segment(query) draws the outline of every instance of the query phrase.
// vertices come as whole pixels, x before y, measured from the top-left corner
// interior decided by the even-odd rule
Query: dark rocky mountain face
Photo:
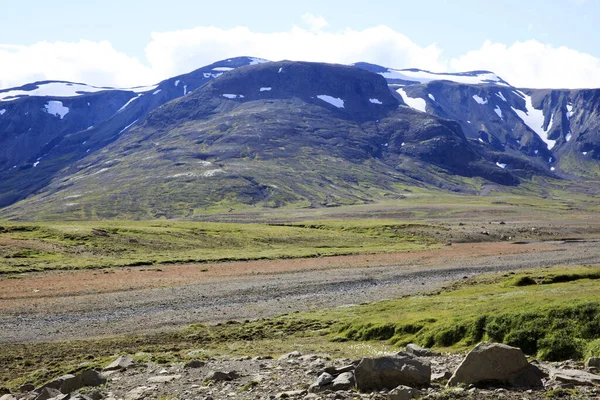
[[[487,182],[510,186],[536,175],[581,179],[598,177],[598,94],[596,90],[530,90],[514,88],[491,72],[481,71],[459,74],[438,74],[417,70],[393,70],[365,63],[349,66],[284,61],[275,63],[244,57],[219,62],[148,88],[114,90],[61,82],[44,82],[0,92],[0,207],[30,197],[3,210],[4,218],[128,218],[185,217],[230,207],[328,206],[369,202],[384,198],[396,198],[413,186],[437,187],[455,191],[475,192]],[[62,92],[48,96],[58,86]]]

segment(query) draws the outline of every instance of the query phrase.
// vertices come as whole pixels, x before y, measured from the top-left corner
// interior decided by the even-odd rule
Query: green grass
[[[499,341],[520,347],[527,353],[546,360],[579,359],[600,355],[600,280],[596,279],[600,266],[582,266],[549,268],[516,275],[488,275],[475,279],[461,281],[439,293],[412,296],[381,302],[302,313],[294,313],[268,319],[240,322],[233,321],[215,326],[193,325],[181,331],[141,335],[51,343],[5,344],[0,355],[0,384],[14,389],[27,380],[37,384],[56,376],[86,368],[104,366],[119,354],[131,354],[141,361],[151,361],[162,364],[216,356],[276,356],[296,349],[304,353],[326,353],[333,357],[355,358],[379,355],[397,350],[410,341],[449,351],[463,351],[483,340]],[[524,277],[530,277],[535,283],[525,286],[514,285]],[[570,276],[568,282],[555,282],[552,277]]]
[[[289,225],[244,224],[190,222],[130,222],[10,223],[0,224],[0,274],[4,274],[61,269],[105,268],[180,263],[198,263],[240,260],[275,259],[418,250],[436,243],[427,233],[437,228],[428,225],[379,220],[357,220],[349,222],[310,223]]]

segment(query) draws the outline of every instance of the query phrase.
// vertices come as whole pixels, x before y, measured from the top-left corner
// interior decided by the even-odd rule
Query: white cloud
[[[462,71],[478,69],[491,70],[513,85],[520,87],[543,88],[579,88],[600,87],[600,59],[585,53],[564,47],[556,47],[533,40],[522,42],[517,42],[509,46],[503,44],[486,41],[480,49],[470,52],[450,61],[450,67],[456,71]]]
[[[565,47],[555,47],[535,41],[519,42],[509,45],[487,41],[478,49],[449,60],[444,57],[440,48],[435,44],[423,46],[417,44],[404,35],[386,26],[378,26],[362,30],[347,29],[339,31],[330,31],[324,18],[307,13],[302,18],[309,29],[293,26],[289,31],[268,33],[255,32],[245,27],[226,29],[214,27],[198,27],[192,29],[152,34],[146,49],[146,60],[138,60],[114,49],[109,42],[82,41],[73,43],[55,42],[43,42],[28,46],[0,45],[0,88],[12,87],[39,80],[69,80],[101,86],[127,87],[155,83],[163,79],[188,72],[221,59],[244,55],[276,60],[282,59],[344,63],[363,61],[395,68],[421,68],[436,72],[490,69],[517,87],[600,87],[600,59]]]
[[[303,21],[303,22],[307,24],[313,32],[314,31],[319,31],[323,29],[328,26],[328,24],[326,20],[321,16],[316,16],[310,13],[306,13],[301,17]]]
[[[87,83],[100,86],[130,86],[139,85],[152,81],[155,77],[152,70],[146,67],[136,59],[128,56],[115,50],[109,42],[105,41],[100,42],[80,41],[75,43],[57,42],[41,42],[28,46],[0,45],[0,88],[13,87],[40,80],[64,80]]]

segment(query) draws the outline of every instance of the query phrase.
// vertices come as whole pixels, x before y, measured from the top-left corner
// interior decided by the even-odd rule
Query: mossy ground
[[[488,275],[459,282],[439,293],[426,294],[375,303],[310,312],[289,314],[274,318],[221,324],[215,326],[193,325],[183,331],[52,343],[4,344],[0,359],[0,384],[14,388],[26,381],[38,383],[61,374],[104,365],[119,353],[135,354],[137,358],[162,363],[214,356],[277,355],[293,350],[327,353],[334,357],[358,357],[394,351],[410,341],[448,351],[463,351],[482,340],[498,341],[521,347],[529,354],[548,360],[600,356],[600,303],[597,298],[600,291],[600,266],[594,265],[550,268],[512,275]],[[517,284],[527,276],[534,282],[524,286]]]
[[[401,223],[397,221],[359,221],[269,225],[190,222],[134,222],[12,223],[0,224],[0,274],[63,269],[105,268],[130,266],[268,259],[292,258],[418,250],[435,244],[435,240],[428,233],[436,228],[423,224]]]

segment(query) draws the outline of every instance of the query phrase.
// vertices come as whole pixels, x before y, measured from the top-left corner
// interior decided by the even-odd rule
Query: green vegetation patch
[[[428,225],[404,224],[382,220],[357,220],[347,223],[333,221],[326,224],[277,225],[194,222],[98,222],[45,223],[33,224],[6,223],[0,225],[0,274],[65,269],[105,268],[184,263],[197,263],[246,260],[312,257],[419,250],[436,243],[430,235],[436,228]]]

